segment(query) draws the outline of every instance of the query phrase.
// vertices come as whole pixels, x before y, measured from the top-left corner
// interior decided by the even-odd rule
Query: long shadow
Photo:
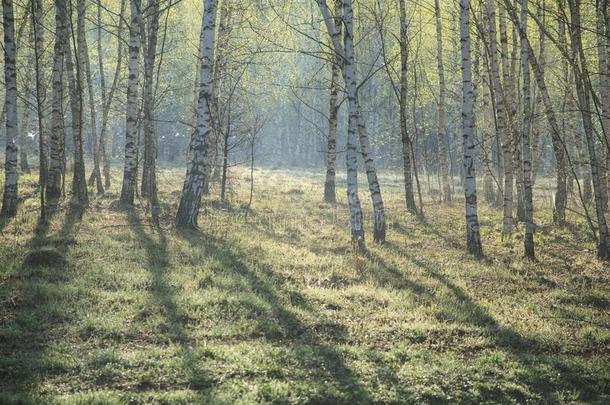
[[[272,318],[279,323],[280,331],[264,338],[285,347],[287,342],[292,342],[287,349],[293,352],[296,360],[302,362],[301,366],[307,368],[316,367],[330,373],[330,378],[341,387],[343,394],[349,396],[349,403],[370,403],[371,399],[369,393],[352,370],[346,364],[342,354],[330,343],[322,342],[318,334],[299,319],[297,315],[284,304],[275,286],[284,284],[284,280],[280,280],[277,275],[266,269],[264,265],[256,266],[257,272],[253,271],[242,258],[252,256],[238,249],[227,240],[220,239],[211,234],[197,231],[182,231],[179,235],[192,245],[203,250],[207,257],[217,257],[223,261],[230,263],[230,270],[247,282],[252,292],[265,300],[271,308]],[[313,315],[319,316],[316,311],[305,299],[294,292],[290,292],[292,304]],[[317,360],[309,363],[299,355],[299,345],[308,347],[316,353]],[[333,339],[341,339],[344,332],[335,324]],[[319,398],[318,401],[331,403],[336,402],[344,402],[346,399]],[[274,280],[273,285],[265,279]]]
[[[170,342],[180,345],[183,366],[191,376],[191,389],[207,388],[212,382],[209,376],[203,375],[201,370],[197,366],[193,350],[193,340],[189,335],[185,326],[186,321],[182,315],[176,302],[177,290],[168,282],[168,274],[170,266],[167,238],[159,223],[155,221],[152,226],[153,233],[157,235],[156,239],[145,231],[141,218],[133,207],[127,211],[129,224],[132,231],[144,246],[147,258],[147,268],[152,277],[152,283],[150,289],[154,304],[159,306],[165,318],[165,327],[163,331],[167,333]]]
[[[481,330],[492,342],[494,346],[506,350],[523,367],[532,371],[531,375],[518,381],[527,385],[535,393],[543,393],[548,400],[553,392],[569,388],[574,392],[580,392],[584,400],[596,399],[601,393],[595,389],[595,382],[600,383],[604,377],[597,381],[587,377],[585,370],[572,362],[560,358],[561,348],[549,346],[532,338],[524,336],[508,325],[500,325],[487,309],[474,301],[463,288],[454,283],[433,264],[425,260],[414,257],[404,249],[394,246],[391,248],[400,250],[401,255],[450,292],[449,298],[438,296],[433,290],[408,280],[400,270],[384,261],[379,255],[369,252],[369,259],[375,261],[383,270],[387,278],[382,277],[380,282],[394,281],[400,287],[408,288],[422,298],[443,308],[443,316],[445,321],[473,326]],[[489,392],[493,397],[498,393]]]
[[[45,360],[46,347],[57,338],[57,332],[69,319],[71,315],[63,308],[63,295],[58,291],[64,286],[69,284],[74,271],[65,258],[73,242],[66,240],[82,217],[83,211],[80,207],[71,206],[66,213],[60,231],[54,236],[49,235],[50,221],[60,211],[59,207],[49,210],[47,220],[38,222],[31,239],[26,246],[27,253],[20,267],[10,275],[10,285],[6,289],[0,288],[0,294],[14,297],[12,304],[5,307],[7,323],[2,323],[0,338],[0,394],[0,402],[11,401],[11,395],[37,402],[41,400],[36,388],[45,377],[69,371],[59,366],[53,365]]]

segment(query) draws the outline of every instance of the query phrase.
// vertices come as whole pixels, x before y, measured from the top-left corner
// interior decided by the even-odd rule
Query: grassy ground
[[[499,211],[481,206],[482,237],[487,260],[477,261],[464,254],[462,203],[446,208],[427,198],[425,222],[404,212],[399,177],[382,176],[390,223],[387,245],[377,246],[369,241],[369,253],[357,258],[349,251],[348,224],[343,183],[339,185],[340,204],[335,208],[321,202],[323,178],[316,174],[257,170],[254,204],[248,216],[243,208],[249,186],[246,172],[236,172],[230,204],[208,201],[200,232],[176,232],[172,226],[183,170],[165,170],[158,176],[164,208],[160,227],[153,227],[143,206],[127,212],[114,209],[118,194],[118,174],[112,189],[83,213],[64,205],[55,210],[51,224],[38,224],[34,177],[22,176],[24,200],[17,218],[0,224],[0,402],[128,403],[478,403],[568,402],[607,403],[610,399],[610,276],[607,268],[595,260],[595,248],[578,216],[570,216],[571,226],[562,230],[551,227],[548,194],[538,190],[538,264],[523,261],[520,237],[501,241]],[[370,236],[371,202],[362,191]]]

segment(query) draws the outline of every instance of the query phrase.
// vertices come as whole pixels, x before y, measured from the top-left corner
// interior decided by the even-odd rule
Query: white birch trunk
[[[399,114],[402,149],[405,200],[407,209],[413,214],[417,214],[417,208],[415,203],[412,170],[412,162],[411,158],[412,140],[408,133],[407,120],[408,111],[407,110],[408,88],[408,40],[407,17],[405,0],[399,0],[400,28],[400,51],[401,61],[399,95]],[[445,196],[450,199],[450,193]],[[441,162],[443,153],[447,153],[441,152]],[[445,172],[445,181],[447,176]]]
[[[204,11],[200,41],[200,54],[202,58],[199,75],[199,91],[197,115],[197,125],[196,132],[192,138],[189,149],[189,161],[176,220],[177,227],[197,227],[198,216],[205,183],[208,156],[207,139],[210,134],[212,125],[211,108],[211,100],[213,93],[212,68],[214,56],[217,0],[204,0]]]
[[[74,28],[71,23],[72,19],[72,9],[71,2],[68,2],[66,25],[69,27],[68,34],[66,38],[66,52],[65,56],[67,73],[67,79],[70,91],[70,102],[72,114],[72,131],[74,147],[74,154],[72,188],[72,197],[75,202],[82,206],[88,205],[88,197],[85,173],[83,137],[83,103],[82,50],[72,48],[76,47],[77,40],[78,35],[85,35],[84,28],[84,19],[85,5],[84,0],[77,0],[77,27],[75,36]],[[74,62],[73,55],[75,55],[76,64]]]
[[[65,139],[63,109],[63,76],[65,53],[64,41],[67,36],[67,32],[65,23],[66,17],[65,3],[61,0],[55,0],[55,7],[56,12],[55,23],[55,38],[52,77],[52,100],[51,123],[50,156],[49,173],[46,191],[48,199],[55,199],[61,197],[63,171],[64,167],[63,163],[65,150]]]
[[[357,138],[359,114],[357,95],[356,69],[353,42],[353,17],[352,0],[343,0],[343,11],[345,31],[344,42],[344,54],[345,58],[343,71],[348,96],[349,110],[349,119],[346,162],[347,166],[347,190],[352,230],[352,242],[360,249],[365,249],[364,238],[363,217],[358,192],[357,171],[358,173],[357,150]]]
[[[151,0],[148,6],[148,10],[150,22],[146,33],[143,18],[141,22],[141,33],[144,57],[144,81],[143,104],[144,146],[144,157],[141,188],[143,196],[148,197],[154,208],[157,204],[156,167],[156,158],[157,150],[153,119],[154,99],[154,71],[157,48],[157,33],[159,26],[159,0]]]
[[[16,67],[15,60],[16,53],[13,0],[2,0],[3,18],[4,42],[3,46],[4,50],[5,97],[6,119],[5,181],[2,207],[0,215],[4,217],[11,217],[15,215],[17,211],[18,197],[17,149],[16,141],[18,134],[17,93]]]
[[[460,0],[460,12],[461,64],[463,86],[462,91],[463,98],[462,107],[463,152],[465,207],[467,250],[477,258],[483,255],[478,222],[475,162],[475,133],[473,89],[471,66],[470,43],[470,0]]]
[[[137,126],[139,105],[137,99],[139,80],[139,72],[140,30],[139,15],[141,12],[141,8],[140,0],[130,0],[131,22],[129,30],[130,34],[129,43],[129,72],[127,94],[126,123],[125,156],[124,161],[123,180],[120,201],[121,205],[132,206],[134,203],[138,163],[138,130]]]
[[[339,84],[341,73],[341,61],[339,56],[335,53],[333,57],[332,71],[331,76],[329,110],[329,125],[326,156],[326,163],[327,169],[326,174],[324,196],[325,201],[332,204],[336,204],[336,155],[339,105],[338,102]],[[333,43],[340,41],[342,33],[342,0],[334,0],[335,6],[335,17],[334,22],[336,29],[332,34],[335,37],[331,39]]]

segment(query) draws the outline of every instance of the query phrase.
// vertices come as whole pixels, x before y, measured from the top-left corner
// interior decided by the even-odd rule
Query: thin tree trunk
[[[414,193],[411,156],[411,146],[412,140],[408,133],[407,120],[408,113],[407,109],[408,91],[408,43],[407,20],[406,7],[405,0],[399,0],[400,22],[400,48],[401,62],[399,94],[400,122],[400,127],[402,146],[403,169],[406,207],[412,214],[417,214],[417,209],[414,197]],[[446,195],[450,199],[450,193]],[[441,146],[441,156],[443,149]],[[442,156],[441,158],[441,167],[442,165]]]
[[[24,99],[23,106],[22,124],[19,133],[19,164],[21,171],[28,174],[31,172],[28,162],[28,149],[29,115],[31,107],[30,102],[31,85],[32,76],[29,75],[35,75],[35,52],[29,52],[27,60],[26,73],[26,79],[24,82],[23,94],[22,98]],[[29,35],[29,39],[31,43],[34,43],[34,25],[32,24]]]
[[[363,225],[363,217],[358,193],[357,170],[357,144],[358,122],[360,118],[357,97],[357,90],[355,58],[353,43],[353,17],[352,0],[343,0],[343,11],[345,31],[344,40],[344,56],[345,58],[343,72],[348,96],[349,110],[349,116],[347,150],[346,162],[347,166],[347,191],[351,222],[352,234],[352,242],[357,249],[361,250],[365,249],[365,237]]]
[[[87,88],[90,119],[90,139],[93,155],[93,168],[88,181],[89,185],[96,185],[97,194],[104,194],[104,188],[101,175],[100,164],[100,155],[97,131],[97,115],[94,98],[93,85],[93,81],[91,71],[89,54],[87,40],[85,34],[78,36],[79,40],[79,52],[82,47],[83,63]],[[84,30],[84,25],[82,29]]]
[[[610,151],[609,147],[610,135],[610,82],[608,60],[608,46],[610,39],[603,34],[610,34],[606,30],[608,11],[608,0],[597,0],[597,39],[599,74],[599,87],[600,99],[602,100],[601,107],[602,143],[605,147],[601,155],[600,170],[602,174],[601,179],[602,202],[605,210],[608,210],[609,194],[608,185],[610,180],[610,176],[608,162],[610,162]]]
[[[213,93],[212,66],[214,60],[217,0],[205,0],[200,41],[200,49],[201,61],[199,78],[199,92],[197,116],[197,130],[191,141],[189,149],[190,158],[184,183],[177,215],[176,221],[177,227],[197,227],[197,222],[205,181],[208,156],[207,139],[211,132],[212,122],[210,104]]]
[[[28,174],[31,173],[28,162],[28,156],[27,152],[28,148],[27,142],[28,134],[30,106],[29,96],[31,91],[30,85],[32,77],[30,75],[34,73],[35,56],[33,52],[29,52],[26,70],[26,79],[24,83],[23,94],[24,101],[23,106],[22,124],[19,133],[19,163],[21,171]],[[34,43],[34,28],[32,27],[30,31],[30,41]]]
[[[476,177],[475,166],[475,137],[474,130],[475,124],[474,120],[473,89],[471,67],[470,42],[470,0],[460,0],[460,9],[461,57],[461,65],[463,84],[462,91],[463,97],[462,112],[464,181],[467,250],[476,257],[481,257],[483,254],[480,236],[477,209]]]
[[[46,212],[45,191],[47,179],[48,165],[48,143],[45,125],[45,111],[44,102],[46,99],[46,84],[44,74],[44,69],[41,68],[41,59],[43,58],[44,42],[43,13],[41,0],[33,0],[31,1],[34,30],[34,53],[36,81],[36,95],[37,119],[39,138],[39,192],[41,208],[40,209],[40,216],[41,220],[46,220]]]
[[[531,102],[530,75],[528,59],[527,32],[528,10],[528,0],[521,0],[521,66],[523,78],[523,122],[522,145],[523,185],[524,199],[525,229],[524,242],[525,256],[530,259],[535,259],[534,238],[533,205],[532,185],[531,180],[532,175],[531,170],[531,150],[530,145],[531,123]]]
[[[123,180],[120,201],[121,204],[127,206],[133,206],[135,197],[138,162],[138,127],[137,123],[138,117],[138,106],[137,97],[139,78],[139,60],[140,26],[139,22],[140,18],[141,8],[140,0],[130,0],[131,20],[131,24],[129,28],[130,35],[129,44],[129,73],[127,93],[126,124],[125,155],[124,161]]]
[[[221,187],[221,200],[224,201],[226,200],[226,188],[227,184],[228,164],[229,146],[229,142],[231,130],[231,101],[229,98],[227,105],[227,122],[226,129],[224,133],[223,146],[223,159],[222,164]]]
[[[51,134],[49,174],[46,191],[47,198],[52,199],[56,199],[60,197],[62,192],[62,181],[64,168],[65,138],[63,106],[63,78],[64,62],[66,55],[64,41],[67,36],[65,0],[55,0],[56,17],[55,18],[55,38],[52,77],[52,101],[51,124],[52,130]]]
[[[101,38],[101,5],[98,1],[98,61],[100,73],[100,83],[102,91],[102,120],[99,139],[99,147],[100,155],[103,161],[104,188],[108,189],[111,185],[110,168],[110,161],[114,151],[113,144],[109,154],[107,150],[108,144],[106,140],[107,129],[109,118],[109,114],[120,77],[120,73],[122,69],[123,53],[123,43],[122,39],[123,25],[123,18],[119,19],[116,36],[117,36],[117,59],[113,80],[108,94],[106,96],[106,89]],[[126,0],[121,0],[120,14],[124,16],[126,5]],[[116,131],[114,131],[113,138],[116,138]]]
[[[88,198],[85,172],[83,138],[83,86],[82,71],[83,64],[82,60],[83,56],[81,49],[77,49],[77,36],[85,34],[84,29],[84,19],[85,5],[84,0],[77,0],[77,33],[74,32],[74,25],[72,22],[72,6],[69,2],[68,16],[69,24],[69,35],[66,39],[66,60],[67,78],[70,90],[70,101],[72,113],[72,131],[74,146],[74,154],[72,188],[72,197],[74,202],[82,206],[88,205]],[[76,62],[74,64],[72,50],[73,49]]]
[[[448,175],[446,123],[446,88],[445,73],[443,59],[442,26],[442,20],[440,4],[440,0],[435,0],[436,33],[437,53],[437,58],[439,82],[439,97],[437,115],[438,122],[437,133],[439,148],[439,160],[440,176],[441,180],[443,201],[446,203],[451,203],[451,190],[449,184]],[[407,47],[406,43],[402,46]]]
[[[3,13],[4,49],[5,96],[6,122],[5,181],[2,208],[0,212],[0,216],[5,217],[13,217],[17,211],[18,197],[17,148],[16,141],[18,134],[17,91],[16,69],[15,58],[16,54],[15,39],[14,13],[12,0],[2,0]]]
[[[157,34],[159,26],[159,0],[151,0],[148,7],[147,13],[149,13],[150,23],[146,36],[145,24],[141,21],[142,40],[144,51],[144,91],[143,95],[144,137],[144,157],[141,190],[142,190],[142,195],[148,197],[153,207],[157,207],[156,162],[156,157],[157,151],[153,120],[154,96],[154,70],[157,48]]]
[[[484,175],[483,181],[484,197],[486,202],[492,205],[496,203],[496,198],[494,186],[494,178],[492,156],[492,144],[493,140],[492,129],[492,124],[494,119],[493,114],[492,107],[490,102],[491,94],[490,90],[491,86],[489,63],[488,58],[484,58],[482,81],[482,122],[479,126],[479,133],[481,134],[482,152]]]
[[[336,204],[336,153],[337,141],[338,119],[339,106],[338,102],[339,82],[341,74],[341,70],[339,57],[335,54],[333,58],[330,89],[329,124],[326,157],[326,174],[324,194],[324,199],[327,203]],[[340,41],[342,33],[342,0],[335,0],[335,16],[334,21],[336,29],[332,35],[336,36],[332,42]]]
[[[508,116],[505,93],[500,76],[498,58],[496,26],[495,0],[487,0],[487,9],[489,29],[489,43],[490,47],[492,82],[494,92],[498,137],[501,141],[503,161],[504,177],[503,202],[503,213],[502,236],[508,236],[512,234],[513,226],[512,207],[513,203],[512,196],[513,181],[511,145],[507,126]]]
[[[361,108],[358,102],[357,91],[355,83],[354,83],[356,94],[356,101],[358,112],[358,116],[357,127],[362,154],[373,207],[374,215],[374,230],[373,237],[375,242],[384,243],[386,236],[386,216],[380,187],[374,162],[372,150]]]

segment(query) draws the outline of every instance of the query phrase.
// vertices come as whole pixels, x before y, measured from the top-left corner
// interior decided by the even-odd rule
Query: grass
[[[444,208],[428,197],[425,222],[404,211],[399,178],[387,173],[381,179],[389,217],[388,243],[380,247],[369,241],[367,254],[357,258],[350,251],[344,184],[340,182],[337,208],[321,202],[323,178],[315,173],[257,169],[253,210],[246,215],[243,206],[249,187],[247,172],[235,171],[230,203],[209,199],[198,231],[178,232],[172,226],[183,170],[165,169],[159,175],[163,213],[160,227],[153,226],[144,205],[127,212],[114,209],[120,188],[118,172],[107,195],[93,199],[86,213],[64,204],[56,209],[49,224],[38,224],[34,177],[22,176],[23,201],[17,217],[0,225],[0,403],[392,403],[566,403],[571,402],[606,403],[610,402],[610,277],[607,267],[595,259],[595,247],[581,218],[571,214],[569,228],[552,227],[547,190],[537,189],[537,263],[524,260],[519,232],[510,240],[500,240],[500,212],[483,204],[480,208],[485,260],[476,261],[464,253],[462,202]],[[364,186],[361,191],[370,236],[372,210]]]

